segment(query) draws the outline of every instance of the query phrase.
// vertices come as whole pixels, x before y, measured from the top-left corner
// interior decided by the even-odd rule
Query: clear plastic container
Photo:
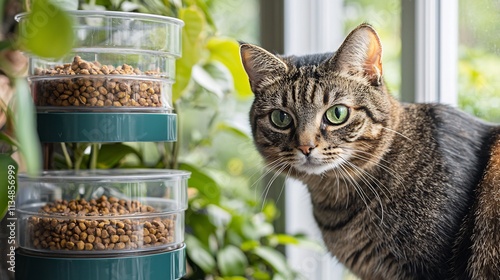
[[[20,247],[29,251],[68,255],[97,254],[115,254],[175,249],[182,245],[184,240],[184,212],[187,207],[187,186],[188,172],[172,170],[113,169],[115,170],[75,171],[47,171],[37,177],[20,176],[17,200],[18,239]]]
[[[101,11],[67,11],[75,20],[74,30],[76,38],[72,52],[57,60],[42,58],[30,55],[29,60],[29,78],[31,82],[32,94],[38,109],[44,111],[141,111],[172,111],[171,88],[175,78],[175,60],[181,56],[181,32],[183,24],[181,20],[162,16],[136,13]],[[24,21],[28,14],[24,13],[16,16],[20,28],[24,28]]]

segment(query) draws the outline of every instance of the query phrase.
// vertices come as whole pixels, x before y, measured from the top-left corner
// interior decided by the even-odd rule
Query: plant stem
[[[66,145],[66,143],[61,143],[61,148],[67,165],[68,169],[72,169],[73,168],[73,164],[71,160],[71,158],[68,152]]]
[[[94,170],[95,170],[97,166],[98,152],[99,148],[99,144],[97,143],[93,143],[91,146],[91,153],[90,164],[89,169]]]
[[[79,170],[82,162],[83,161],[84,153],[86,149],[89,145],[88,143],[76,143],[75,146],[74,152],[75,164],[74,168],[75,170]]]

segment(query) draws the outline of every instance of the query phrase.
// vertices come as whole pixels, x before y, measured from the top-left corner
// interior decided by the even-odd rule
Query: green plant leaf
[[[248,280],[248,278],[241,276],[225,276],[227,277],[216,278],[217,280],[221,279],[226,280]]]
[[[224,209],[216,205],[212,204],[206,206],[208,207],[206,208],[209,220],[215,226],[219,228],[220,227],[226,227],[230,222],[232,217],[230,213]]]
[[[206,273],[213,273],[216,267],[216,263],[214,258],[207,249],[197,238],[190,234],[186,234],[185,239],[187,253],[190,259],[197,265]]]
[[[11,40],[4,40],[0,41],[0,51],[8,49],[11,49],[13,46],[13,44]]]
[[[239,46],[238,42],[232,39],[225,38],[219,37],[214,37],[209,40],[207,44],[207,48],[210,52],[210,59],[223,63],[228,69],[232,75],[235,88],[237,92],[239,97],[246,98],[252,96],[252,92],[250,86],[248,77],[242,65],[239,50]]]
[[[231,74],[226,67],[222,64],[218,62],[214,61],[214,62],[207,63],[202,66],[198,65],[195,65],[192,70],[192,77],[194,81],[202,87],[211,92],[215,94],[220,98],[221,98],[227,93],[233,90],[233,83]]]
[[[274,232],[274,228],[273,228],[272,224],[269,223],[261,219],[259,215],[255,215],[252,219],[249,219],[243,223],[242,227],[242,231],[243,235],[249,239],[258,239],[271,234]]]
[[[220,194],[220,189],[215,180],[202,171],[198,168],[189,164],[183,163],[179,165],[179,169],[184,170],[191,172],[191,176],[188,182],[189,187],[197,189],[200,195],[201,195],[206,199],[207,203],[219,204],[220,198],[221,192]]]
[[[60,7],[49,0],[34,0],[31,11],[27,18],[19,23],[19,41],[22,49],[25,49],[34,54],[41,57],[52,58],[59,58],[71,50],[74,36],[73,31],[73,19]]]
[[[182,33],[182,57],[176,60],[176,81],[173,86],[173,101],[175,102],[182,94],[189,83],[193,66],[197,64],[201,58],[203,37],[202,34],[206,24],[206,20],[202,11],[198,8],[192,5],[191,7],[180,9],[179,14],[179,19],[183,20],[185,24]]]
[[[297,245],[299,244],[299,240],[293,236],[288,235],[284,234],[274,234],[269,237],[270,243],[273,243],[277,245]]]
[[[286,276],[285,280],[286,279],[292,279],[293,272],[292,274],[290,267],[287,264],[284,256],[276,250],[270,247],[263,246],[255,248],[252,252],[262,259],[267,263],[277,272],[285,276]]]
[[[6,143],[12,147],[16,147],[19,146],[19,143],[14,139],[8,135],[3,132],[0,132],[0,141],[2,141]]]
[[[265,205],[263,210],[262,211],[266,218],[266,221],[270,222],[275,220],[278,215],[278,211],[279,212],[274,202],[272,201],[268,201]]]
[[[216,131],[224,131],[229,132],[244,139],[245,140],[250,140],[250,135],[243,130],[242,128],[238,127],[238,124],[236,123],[224,122],[224,121],[217,124]]]
[[[41,150],[38,136],[36,131],[35,109],[28,84],[27,79],[19,78],[14,79],[15,91],[15,103],[14,118],[15,134],[16,138],[19,143],[19,147],[22,157],[27,169],[27,173],[31,175],[37,175],[41,170],[41,164],[42,160],[41,155]]]
[[[97,160],[97,167],[103,169],[113,168],[114,167],[129,154],[136,154],[139,158],[140,155],[135,149],[130,146],[126,145],[122,143],[115,143],[111,144],[104,144],[100,147]]]
[[[217,252],[217,264],[222,276],[241,276],[245,275],[245,269],[248,265],[247,259],[244,253],[237,247],[233,245],[228,245]]]
[[[243,242],[240,247],[244,252],[250,251],[261,245],[260,242],[259,242],[255,240],[248,240],[244,242]]]
[[[216,227],[210,222],[208,217],[204,211],[192,211],[191,206],[186,212],[185,216],[187,230],[197,237],[199,241],[208,246],[210,237],[213,233],[215,235]]]
[[[7,154],[0,154],[0,221],[7,214],[9,203],[14,203],[17,189],[17,179],[18,167],[16,162]],[[15,217],[15,212],[13,211],[8,213],[8,217]]]

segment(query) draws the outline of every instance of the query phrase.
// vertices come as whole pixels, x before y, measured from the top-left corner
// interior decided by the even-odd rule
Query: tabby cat
[[[404,104],[395,100],[388,91],[382,77],[381,44],[376,32],[369,24],[362,24],[349,34],[337,52],[297,57],[275,55],[257,46],[242,43],[240,50],[243,65],[248,75],[255,98],[249,115],[255,144],[269,167],[300,180],[306,184],[311,195],[314,216],[329,251],[354,273],[363,279],[500,279],[500,126],[486,123],[448,106],[437,104]]]

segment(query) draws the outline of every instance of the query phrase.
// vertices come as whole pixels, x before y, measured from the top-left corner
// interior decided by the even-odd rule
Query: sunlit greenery
[[[500,79],[498,79],[500,72],[500,32],[500,2],[495,0],[479,0],[475,1],[459,0],[459,24],[460,28],[459,39],[460,43],[459,54],[459,106],[465,110],[481,118],[494,122],[500,122]]]

